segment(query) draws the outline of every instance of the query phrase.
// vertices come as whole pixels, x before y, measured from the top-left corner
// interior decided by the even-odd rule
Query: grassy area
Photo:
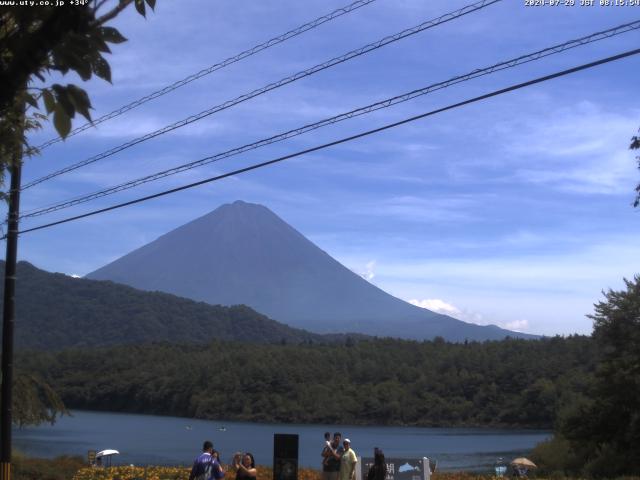
[[[71,480],[73,477],[86,463],[83,458],[72,456],[63,456],[52,459],[28,458],[20,454],[13,455],[12,476],[12,480]]]

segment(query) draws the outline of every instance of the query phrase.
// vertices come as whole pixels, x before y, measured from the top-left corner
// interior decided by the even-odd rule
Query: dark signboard
[[[274,434],[274,448],[273,471],[273,480],[298,480],[298,462],[299,436],[296,434]]]
[[[425,458],[386,458],[387,470],[386,480],[430,480],[429,460]],[[374,463],[374,458],[365,457],[360,459],[359,478],[356,480],[366,480],[369,469]],[[425,464],[427,467],[425,470]]]

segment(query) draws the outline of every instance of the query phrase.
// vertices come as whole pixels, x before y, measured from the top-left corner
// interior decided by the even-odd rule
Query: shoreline
[[[553,426],[524,426],[516,424],[504,424],[496,423],[480,425],[476,424],[456,424],[450,425],[444,424],[430,425],[407,423],[392,423],[354,422],[350,423],[332,422],[313,422],[309,423],[294,421],[293,422],[256,420],[240,418],[189,417],[177,415],[129,411],[107,410],[89,409],[69,407],[70,415],[63,415],[73,417],[73,412],[121,415],[135,415],[173,419],[181,419],[187,421],[200,421],[228,423],[267,425],[283,425],[307,427],[324,427],[328,425],[338,425],[347,427],[398,428],[441,429],[461,429],[483,431],[500,431],[509,430],[515,433],[521,432],[525,433],[553,433]]]

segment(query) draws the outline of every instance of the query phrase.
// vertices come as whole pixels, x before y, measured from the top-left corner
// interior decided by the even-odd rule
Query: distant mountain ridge
[[[211,304],[231,305],[245,304],[270,317],[291,326],[317,332],[351,332],[422,340],[441,336],[450,341],[502,339],[507,336],[529,338],[533,336],[505,330],[493,325],[483,326],[468,323],[414,306],[388,294],[343,266],[264,206],[238,201],[226,204],[203,216],[171,231],[148,244],[87,275],[87,279],[108,280],[149,291],[161,291]]]
[[[81,347],[91,347],[159,342],[194,344],[208,344],[214,340],[254,343],[324,343],[347,340],[344,336],[324,336],[293,328],[270,319],[243,305],[229,307],[212,305],[159,292],[147,292],[111,282],[89,280],[41,270],[26,262],[19,262],[17,268],[16,308],[17,318],[15,326],[16,344],[19,349],[56,350]],[[5,262],[0,260],[0,271],[4,271]]]

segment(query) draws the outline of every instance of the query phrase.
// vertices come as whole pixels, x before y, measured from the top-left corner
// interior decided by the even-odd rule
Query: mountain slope
[[[144,292],[125,285],[75,278],[62,274],[43,271],[26,262],[19,262],[17,271],[16,312],[16,343],[18,348],[52,350],[74,347],[148,343],[154,342],[193,343],[208,343],[215,339],[263,343],[281,342],[298,343],[308,341],[325,342],[333,339],[292,328],[272,320],[243,305],[231,307],[215,306],[158,292]],[[4,271],[5,262],[0,261],[0,271]]]
[[[162,236],[154,241],[89,274],[87,278],[114,281],[145,290],[162,291],[212,304],[246,304],[270,317],[293,326],[319,332],[342,332],[353,331],[367,334],[419,339],[426,339],[441,336],[451,341],[498,339],[507,336],[527,336],[495,327],[470,324],[411,305],[388,294],[347,269],[264,206],[237,201],[223,206]]]

